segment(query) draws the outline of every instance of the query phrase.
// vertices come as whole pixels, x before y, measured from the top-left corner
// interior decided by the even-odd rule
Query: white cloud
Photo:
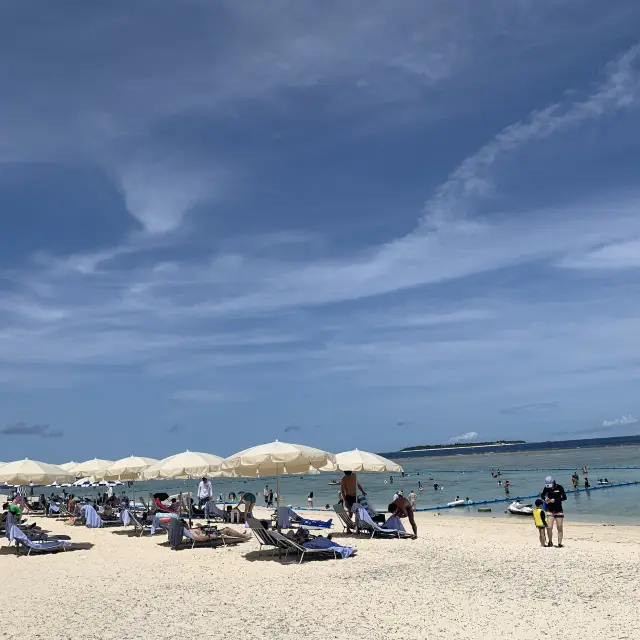
[[[613,427],[633,425],[639,423],[640,420],[630,414],[626,414],[614,419],[608,420],[604,420],[602,424],[603,427]]]
[[[447,443],[449,444],[470,443],[475,442],[478,437],[478,433],[472,431],[450,438]]]
[[[580,255],[570,256],[564,259],[560,264],[560,266],[577,269],[610,270],[617,269],[636,268],[640,267],[640,238],[636,238],[631,240],[612,243],[586,252]]]

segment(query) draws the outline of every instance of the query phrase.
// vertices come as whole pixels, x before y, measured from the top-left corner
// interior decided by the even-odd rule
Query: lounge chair
[[[343,532],[348,533],[359,533],[355,522],[352,520],[344,506],[340,504],[334,504],[333,508],[339,519],[343,528]]]
[[[356,510],[356,526],[358,531],[362,531],[371,532],[371,539],[375,536],[383,537],[406,538],[412,539],[414,536],[401,529],[386,528],[375,523],[369,514],[364,508],[361,507]]]
[[[260,521],[254,518],[250,517],[247,520],[247,524],[260,546],[259,553],[260,554],[263,546],[268,547],[273,547],[273,555],[278,550],[283,548],[279,541],[273,536],[274,531],[270,531],[264,527]]]
[[[285,561],[290,553],[300,554],[299,564],[303,561],[306,556],[314,556],[318,557],[322,555],[331,555],[336,559],[343,556],[338,550],[339,545],[334,545],[330,547],[322,548],[309,548],[298,543],[277,532],[269,532],[275,541],[279,543],[280,547],[285,550]],[[347,555],[351,555],[352,551]]]
[[[134,531],[140,530],[140,536],[142,536],[145,531],[150,531],[151,527],[147,522],[141,519],[131,510],[125,510],[128,514],[130,521],[134,526]],[[126,518],[123,513],[123,525],[125,522]]]
[[[10,532],[10,541],[15,543],[18,555],[20,554],[20,545],[29,549],[27,555],[30,555],[32,551],[41,552],[51,552],[61,550],[65,550],[72,545],[71,541],[50,538],[42,540],[32,540],[21,530],[15,525],[13,525]]]
[[[332,520],[324,521],[311,520],[302,517],[289,507],[279,507],[276,512],[276,517],[279,529],[288,529],[302,527],[309,529],[331,529]]]

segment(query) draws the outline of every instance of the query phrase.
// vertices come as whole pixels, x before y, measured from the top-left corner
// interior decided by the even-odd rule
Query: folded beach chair
[[[260,545],[259,554],[260,554],[263,546],[268,547],[273,547],[273,555],[278,550],[283,548],[279,541],[274,538],[273,532],[266,529],[259,520],[249,517],[247,520],[247,525]]]
[[[29,549],[27,555],[30,555],[32,551],[41,552],[49,552],[61,550],[65,550],[73,544],[69,541],[56,539],[32,540],[21,530],[15,525],[13,525],[10,534],[10,541],[15,543],[18,555],[20,554],[20,545]]]
[[[369,514],[364,508],[361,507],[356,510],[356,527],[358,531],[364,531],[371,532],[371,537],[377,536],[382,537],[409,538],[413,538],[413,536],[402,529],[396,528],[389,528],[383,527],[375,523]]]
[[[333,508],[339,519],[345,533],[358,533],[356,524],[350,517],[347,511],[342,504],[334,504]]]
[[[270,534],[279,544],[281,548],[285,550],[285,561],[290,553],[300,554],[300,558],[299,563],[303,563],[304,557],[326,555],[333,556],[335,560],[339,557],[347,557],[353,554],[354,549],[349,547],[342,547],[327,538],[319,538],[306,542],[302,545],[277,532],[270,532]]]
[[[136,533],[139,528],[141,537],[145,531],[150,531],[151,527],[148,523],[137,516],[133,511],[129,510],[123,510],[123,523],[124,523],[127,518],[124,514],[126,512],[130,521],[134,525],[134,529]]]
[[[219,508],[213,501],[209,501],[205,509],[208,513],[210,518],[212,517],[221,519],[224,522],[228,521],[229,517],[227,513]]]

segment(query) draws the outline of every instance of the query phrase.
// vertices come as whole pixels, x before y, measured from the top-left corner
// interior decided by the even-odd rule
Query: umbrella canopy
[[[158,462],[157,459],[135,456],[130,456],[116,461],[105,470],[101,475],[103,479],[110,480],[124,480],[126,481],[139,479],[142,472],[152,465]]]
[[[224,470],[233,471],[238,475],[253,476],[274,476],[284,474],[301,474],[308,473],[310,468],[319,469],[334,461],[333,455],[325,451],[307,446],[287,443],[277,441],[261,445],[241,451],[225,459],[222,466]]]
[[[80,464],[74,461],[71,461],[58,466],[63,469],[70,472],[75,472],[75,468]]]
[[[322,468],[323,471],[343,471],[366,472],[378,472],[399,473],[403,472],[403,468],[399,465],[391,460],[385,458],[376,454],[355,449],[355,450],[340,453],[335,455],[335,461]]]
[[[75,480],[75,475],[67,471],[56,465],[25,459],[4,464],[0,469],[0,484],[13,485],[44,484],[49,484],[55,482],[71,482]]]
[[[113,461],[94,458],[94,459],[79,463],[69,471],[78,476],[86,477],[97,476],[101,476],[113,463]]]
[[[185,479],[204,476],[219,475],[223,461],[221,457],[211,454],[187,451],[182,453],[173,455],[163,459],[148,467],[142,472],[141,477],[146,480],[163,479]]]

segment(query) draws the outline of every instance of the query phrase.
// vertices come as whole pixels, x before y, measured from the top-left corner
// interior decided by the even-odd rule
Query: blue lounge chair
[[[21,530],[15,525],[13,525],[10,532],[10,541],[15,543],[18,555],[20,554],[20,547],[23,546],[29,549],[27,555],[30,555],[32,551],[41,552],[51,552],[61,550],[65,550],[73,544],[69,541],[54,539],[32,540]]]

